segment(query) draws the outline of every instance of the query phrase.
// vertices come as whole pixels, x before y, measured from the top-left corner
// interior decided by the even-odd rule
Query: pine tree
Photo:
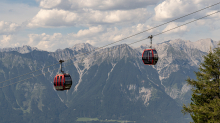
[[[194,80],[189,78],[187,79],[187,83],[192,86],[192,99],[191,97],[192,102],[190,103],[188,107],[185,105],[183,105],[183,109],[182,111],[184,114],[189,113],[195,123],[220,123],[220,91],[219,86],[220,88],[220,82],[219,78],[220,74],[220,47],[213,49],[213,53],[210,49],[210,52],[205,56],[204,57],[204,62],[200,64],[199,71],[195,72],[198,80]]]

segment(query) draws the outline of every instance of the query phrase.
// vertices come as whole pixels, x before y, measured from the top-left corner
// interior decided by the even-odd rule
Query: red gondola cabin
[[[61,90],[59,91],[68,90],[71,88],[72,82],[71,76],[69,74],[63,73],[65,74],[57,74],[54,79],[54,86],[56,90]]]
[[[65,62],[63,60],[59,60],[60,64],[60,67],[61,73],[59,73],[55,76],[54,81],[54,86],[57,91],[69,90],[71,88],[72,84],[72,80],[70,75],[66,73],[65,74],[63,70],[62,72],[62,62]]]
[[[158,60],[158,55],[156,50],[154,49],[145,49],[143,52],[142,56],[142,60],[145,65],[156,65],[156,64]]]

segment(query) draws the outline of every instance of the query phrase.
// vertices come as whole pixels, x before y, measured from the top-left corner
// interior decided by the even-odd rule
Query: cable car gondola
[[[54,86],[57,91],[61,91],[68,90],[70,89],[72,85],[72,81],[71,77],[68,73],[64,73],[64,71],[62,71],[62,62],[65,62],[63,60],[59,60],[60,64],[61,73],[59,73],[55,76],[54,81]]]
[[[151,39],[151,44],[150,49],[145,49],[142,54],[142,60],[145,65],[156,65],[156,64],[158,60],[159,59],[158,54],[156,50],[157,49],[152,49],[152,40],[153,36],[151,35],[152,36],[147,37]]]

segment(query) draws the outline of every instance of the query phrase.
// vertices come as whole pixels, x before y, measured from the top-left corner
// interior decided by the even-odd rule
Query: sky
[[[156,26],[206,7],[219,2],[219,0],[0,0],[0,41],[1,43],[0,48],[17,47],[21,47],[24,45],[28,45],[32,47],[36,47],[39,49],[49,51],[54,51],[58,49],[63,49],[74,46],[75,44],[82,43],[89,43],[94,46],[100,47],[138,33],[149,29]],[[160,43],[170,40],[178,39],[189,40],[193,42],[202,39],[210,38],[216,41],[220,41],[220,12],[209,17],[157,36],[153,38],[153,44]],[[128,44],[146,38],[150,35],[155,35],[198,18],[205,16],[214,12],[219,11],[220,4],[215,6],[165,25],[143,33],[122,41],[112,45],[116,45],[124,43]],[[143,44],[150,44],[149,39],[135,44],[131,46],[137,47]]]

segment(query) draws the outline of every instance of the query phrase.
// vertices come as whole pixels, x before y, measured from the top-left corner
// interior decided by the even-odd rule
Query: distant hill
[[[8,48],[4,48],[0,49],[0,52],[7,52],[16,51],[23,54],[26,53],[27,53],[31,52],[35,50],[39,51],[43,51],[41,50],[40,50],[35,47],[31,47],[27,45],[25,45],[22,47]]]

